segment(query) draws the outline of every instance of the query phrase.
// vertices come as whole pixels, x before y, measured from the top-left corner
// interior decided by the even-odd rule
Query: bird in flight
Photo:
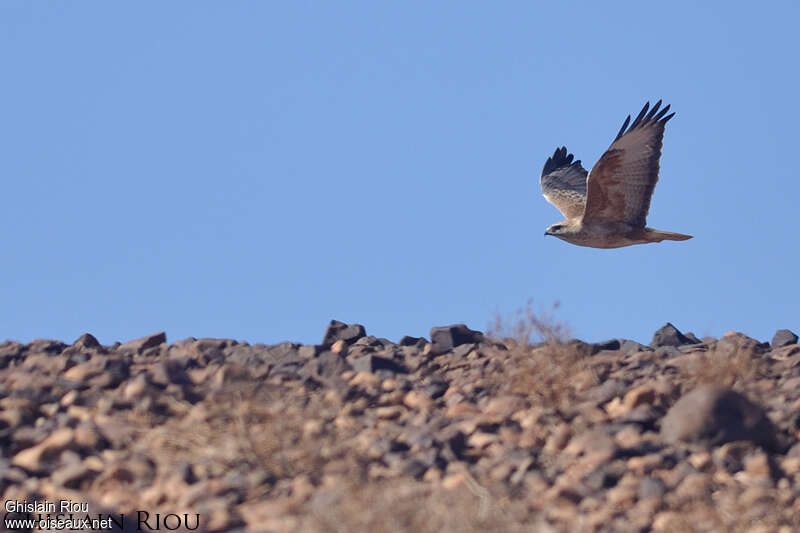
[[[667,114],[669,105],[660,110],[660,100],[649,110],[649,101],[631,124],[629,114],[614,141],[588,173],[582,166],[580,160],[573,162],[573,154],[568,154],[566,147],[557,148],[552,157],[547,158],[541,177],[541,186],[544,197],[560,211],[566,219],[547,228],[545,235],[551,235],[576,245],[598,248],[614,248],[667,240],[683,241],[693,236],[645,227],[653,190],[658,180],[659,164],[665,125],[676,113]]]

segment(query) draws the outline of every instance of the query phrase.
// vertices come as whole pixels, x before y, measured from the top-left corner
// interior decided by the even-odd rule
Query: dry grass
[[[756,380],[762,373],[764,361],[749,348],[728,347],[722,348],[716,347],[704,352],[696,352],[691,354],[691,358],[684,367],[683,372],[685,380],[694,385],[709,384],[738,388],[744,384]]]
[[[328,506],[309,502],[311,512],[302,525],[301,530],[337,533],[360,531],[380,531],[390,533],[413,532],[417,533],[502,531],[509,532],[536,530],[529,525],[525,525],[526,519],[530,519],[526,505],[522,501],[495,500],[486,510],[482,509],[479,497],[464,485],[449,490],[435,489],[429,485],[403,481],[391,481],[367,486],[351,485],[336,494],[332,494]]]
[[[569,327],[555,319],[558,303],[554,304],[549,310],[537,313],[533,310],[531,300],[524,309],[518,311],[510,321],[499,315],[488,329],[488,335],[503,342],[508,349],[505,364],[508,392],[528,397],[534,403],[556,408],[565,407],[574,397],[575,393],[595,383],[596,379],[586,362],[588,353],[584,344],[569,341]]]
[[[505,318],[500,313],[496,314],[495,319],[487,329],[487,336],[502,339],[510,339],[517,344],[524,347],[528,347],[538,342],[554,344],[562,344],[567,342],[570,337],[570,330],[567,325],[556,320],[555,316],[560,304],[554,301],[550,309],[538,312],[533,311],[533,301],[529,299],[525,307],[516,311],[512,318]]]

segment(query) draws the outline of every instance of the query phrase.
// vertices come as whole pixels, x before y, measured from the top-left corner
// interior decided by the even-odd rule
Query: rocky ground
[[[141,510],[150,514],[142,529],[168,529],[154,517],[176,514],[168,528],[197,527],[197,531],[429,531],[709,531],[788,532],[800,530],[800,346],[791,331],[780,330],[770,344],[736,333],[700,339],[666,324],[647,346],[625,339],[593,344],[559,340],[558,332],[533,321],[548,342],[533,343],[483,334],[460,325],[431,329],[430,339],[405,337],[396,343],[367,335],[362,326],[331,322],[320,345],[255,345],[223,339],[188,339],[168,344],[163,333],[107,347],[87,333],[71,345],[49,340],[0,343],[0,489],[6,502],[68,501],[89,503],[89,513],[124,514],[126,530],[136,531]]]

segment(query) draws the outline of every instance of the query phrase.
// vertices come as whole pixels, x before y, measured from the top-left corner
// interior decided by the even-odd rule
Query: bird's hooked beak
[[[550,235],[552,235],[549,230],[546,230],[544,233],[545,236]]]

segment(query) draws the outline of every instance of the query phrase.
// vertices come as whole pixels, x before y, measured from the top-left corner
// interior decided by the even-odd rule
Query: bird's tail
[[[687,240],[693,238],[693,236],[674,232],[659,230],[650,228],[646,228],[646,234],[648,238],[651,242],[660,242],[664,240],[682,241]]]

